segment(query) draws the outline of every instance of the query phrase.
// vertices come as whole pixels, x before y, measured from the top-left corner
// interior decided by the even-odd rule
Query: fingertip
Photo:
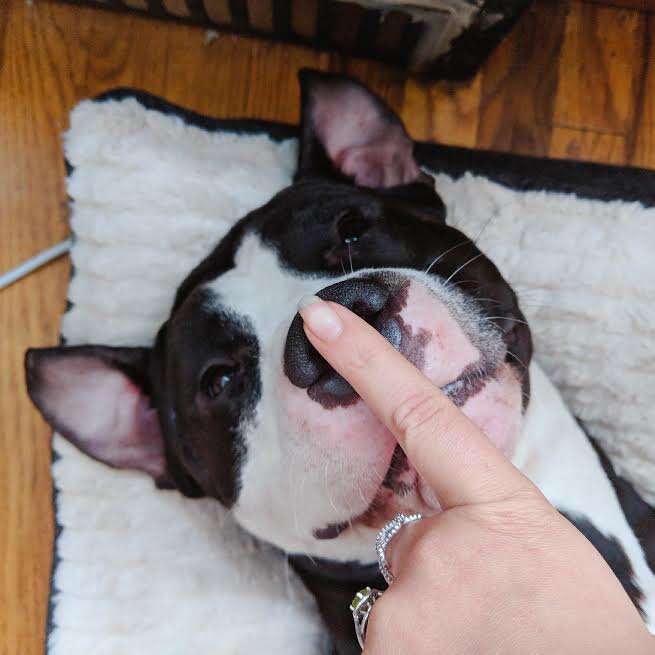
[[[323,302],[317,295],[309,294],[307,295],[303,295],[300,299],[298,303],[298,312],[302,315],[302,311],[317,303]]]
[[[323,301],[316,296],[303,296],[300,301],[298,307],[300,315],[303,319],[305,330],[310,332],[321,340],[327,342],[333,342],[339,337],[343,330],[343,323],[337,312],[336,313],[329,303]]]

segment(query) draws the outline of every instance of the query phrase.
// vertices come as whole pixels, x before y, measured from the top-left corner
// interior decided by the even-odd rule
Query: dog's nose
[[[302,318],[297,313],[291,324],[287,337],[284,355],[284,371],[289,380],[297,387],[307,388],[310,396],[325,406],[332,406],[348,404],[356,399],[356,394],[350,385],[325,361],[311,344],[304,333]],[[348,308],[372,325],[392,343],[398,349],[402,336],[401,329],[397,320],[384,311],[388,305],[392,295],[390,288],[382,281],[370,279],[355,278],[337,283],[324,288],[316,294],[321,299],[335,302]]]

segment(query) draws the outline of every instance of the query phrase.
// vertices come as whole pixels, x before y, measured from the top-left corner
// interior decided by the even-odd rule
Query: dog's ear
[[[25,359],[26,377],[29,395],[46,420],[59,433],[88,455],[113,467],[141,470],[149,474],[162,486],[168,486],[164,443],[157,413],[150,405],[148,374],[149,350],[144,348],[115,348],[100,346],[78,346],[27,350]]]
[[[301,91],[301,133],[297,179],[307,176],[341,177],[352,180],[359,185],[372,188],[385,188],[413,183],[419,179],[421,172],[413,156],[413,144],[399,118],[384,102],[355,79],[338,75],[304,69],[299,72]]]

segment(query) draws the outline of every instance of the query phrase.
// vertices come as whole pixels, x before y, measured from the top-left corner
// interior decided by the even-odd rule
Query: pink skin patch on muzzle
[[[359,525],[378,528],[398,512],[410,510],[431,513],[438,511],[438,501],[425,486],[399,450],[395,438],[361,401],[329,408],[309,397],[308,390],[294,386],[281,371],[277,387],[281,427],[286,435],[286,444],[296,455],[301,452],[308,468],[321,467],[332,472],[333,479],[325,480],[333,506],[350,508],[350,514],[326,518],[326,524],[342,523],[344,528],[332,531],[328,539],[347,529]],[[504,453],[511,455],[520,430],[522,411],[522,390],[520,382],[512,367],[502,362],[502,349],[495,344],[494,361],[490,366],[488,355],[474,345],[444,302],[421,283],[413,281],[404,286],[395,307],[390,310],[402,333],[400,344],[393,344],[436,385],[449,395]]]

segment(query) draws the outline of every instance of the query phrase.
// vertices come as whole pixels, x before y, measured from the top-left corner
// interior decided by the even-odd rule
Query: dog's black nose
[[[302,318],[297,313],[291,324],[287,337],[284,355],[284,373],[295,386],[308,389],[309,396],[327,407],[348,404],[356,400],[356,394],[350,385],[330,367],[311,344],[304,333]],[[392,318],[385,320],[383,311],[390,300],[391,290],[384,282],[371,279],[356,278],[337,283],[324,288],[316,294],[321,299],[335,302],[348,308],[378,329],[395,347],[399,346],[401,338],[400,326],[396,320]]]

